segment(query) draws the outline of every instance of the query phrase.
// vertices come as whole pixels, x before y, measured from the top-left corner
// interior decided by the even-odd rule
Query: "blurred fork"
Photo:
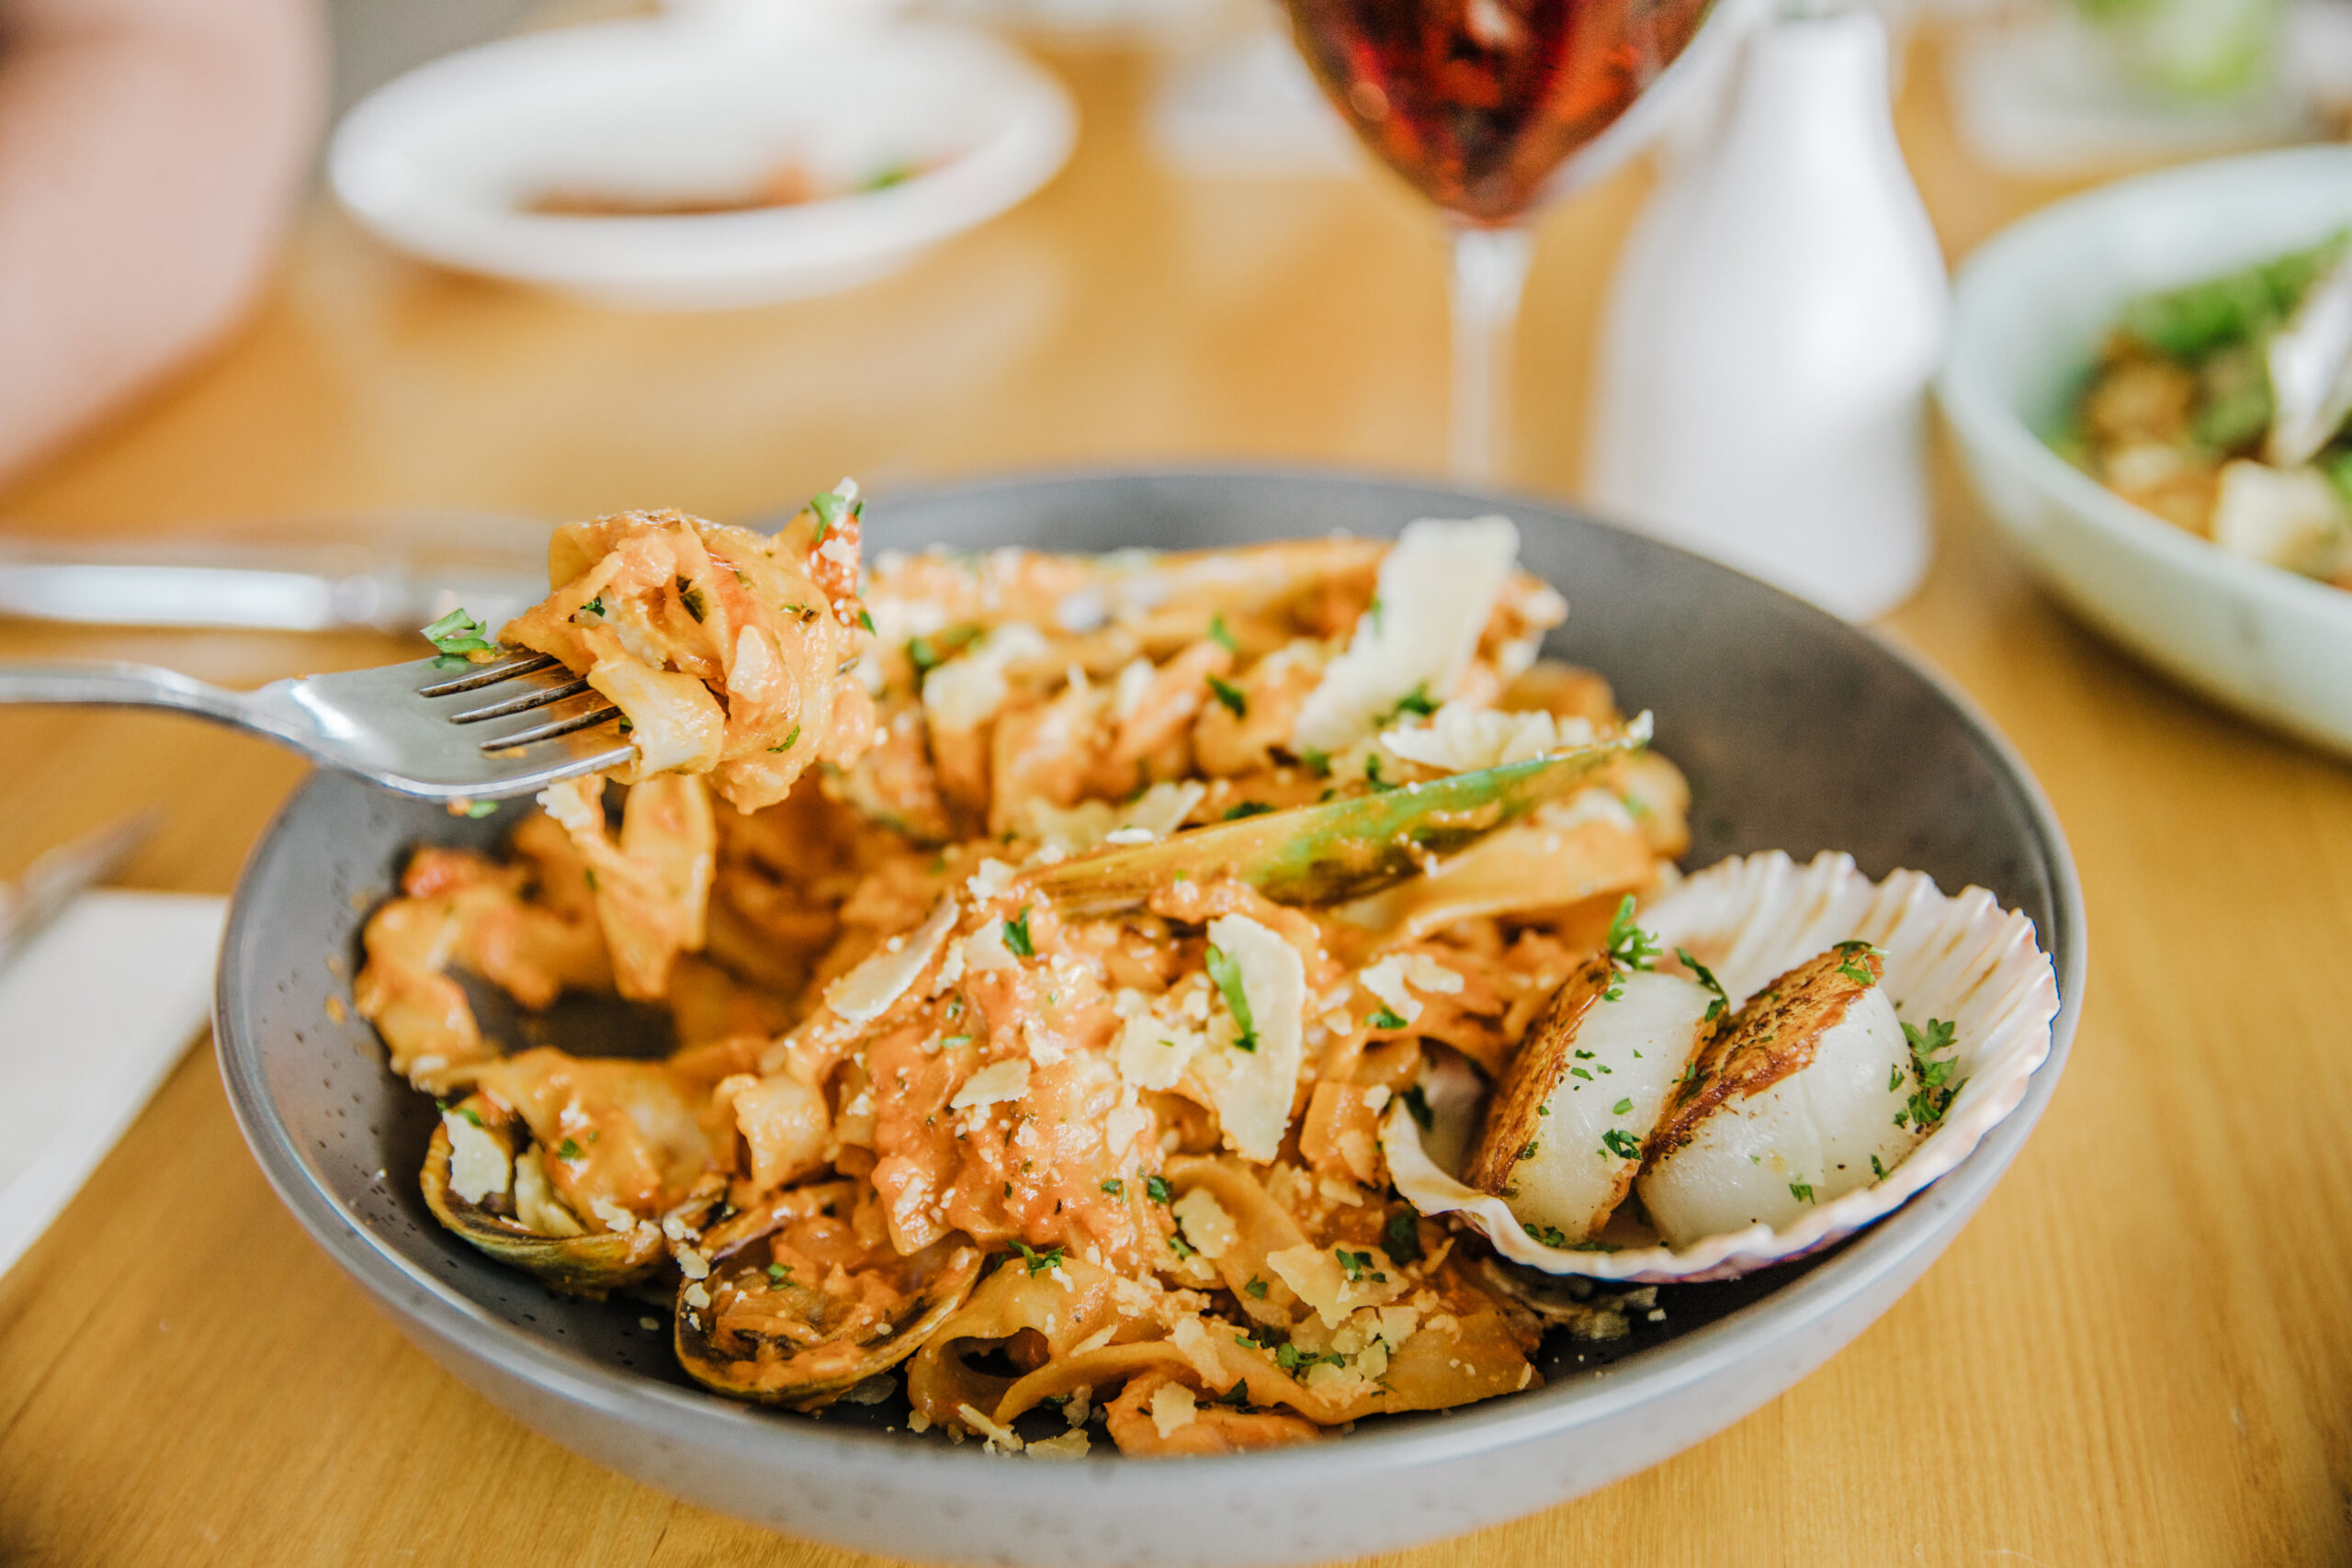
[[[449,656],[360,671],[280,681],[251,692],[230,691],[153,666],[109,661],[0,665],[0,703],[156,707],[196,715],[275,739],[321,763],[359,775],[392,791],[426,799],[492,799],[528,794],[564,778],[619,766],[635,755],[635,746],[611,727],[620,711],[552,657],[500,647],[498,659],[476,665]]]

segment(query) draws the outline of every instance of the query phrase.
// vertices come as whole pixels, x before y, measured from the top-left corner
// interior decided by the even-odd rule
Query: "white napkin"
[[[78,898],[0,974],[0,1273],[4,1275],[70,1201],[202,1029],[208,1013],[227,901],[204,896],[101,889]]]

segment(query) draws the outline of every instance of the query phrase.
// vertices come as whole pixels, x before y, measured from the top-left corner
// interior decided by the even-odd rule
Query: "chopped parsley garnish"
[[[1180,1260],[1188,1260],[1195,1255],[1197,1249],[1193,1247],[1180,1235],[1171,1235],[1169,1238],[1169,1246]]]
[[[477,1128],[482,1128],[484,1123],[479,1112],[469,1106],[461,1105],[456,1108],[456,1113]]]
[[[1712,999],[1702,1021],[1713,1022],[1729,1008],[1727,994],[1713,972],[1690,954],[1687,948],[1677,946],[1676,955],[1684,965],[1691,971],[1702,987],[1712,994]]]
[[[781,753],[789,750],[797,742],[801,732],[801,725],[795,724],[781,743],[768,749],[771,753]]]
[[[1883,957],[1883,951],[1866,942],[1848,941],[1838,944],[1836,950],[1842,959],[1836,972],[1865,988],[1876,983],[1876,979],[1868,967],[1865,958],[1871,955]]]
[[[1215,698],[1238,718],[1247,717],[1248,710],[1247,695],[1237,686],[1215,675],[1208,675],[1205,680]]]
[[[1233,1045],[1239,1050],[1255,1053],[1257,1045],[1254,1020],[1244,987],[1238,961],[1212,944],[1206,953],[1207,972],[1221,994],[1238,1031]]]
[[[558,1147],[558,1157],[568,1162],[578,1161],[583,1157],[582,1151],[579,1145],[573,1138],[567,1136]]]
[[[1789,1184],[1789,1190],[1793,1197],[1800,1201],[1811,1203],[1815,1200],[1812,1184],[1793,1181]]]
[[[1885,1178],[1887,1172],[1879,1156],[1874,1153],[1869,1156],[1875,1179],[1882,1180]]]
[[[1619,1100],[1612,1108],[1612,1114],[1623,1115],[1632,1110],[1632,1101],[1629,1098]]]
[[[879,635],[869,610],[861,605],[857,620],[860,627],[870,635]]]
[[[1530,1140],[1520,1150],[1516,1157],[1520,1163],[1533,1159],[1538,1152],[1539,1146],[1537,1140]]]
[[[1276,1348],[1274,1353],[1277,1363],[1285,1372],[1294,1372],[1323,1363],[1338,1366],[1344,1365],[1344,1358],[1335,1352],[1315,1353],[1300,1351],[1295,1344],[1285,1343]]]
[[[1399,699],[1382,722],[1408,714],[1425,716],[1434,714],[1438,705],[1429,694],[1426,682],[1416,682],[1412,690]]]
[[[1522,1222],[1522,1227],[1530,1236],[1545,1246],[1556,1248],[1566,1248],[1568,1244],[1565,1233],[1555,1226],[1538,1227],[1532,1224]]]
[[[1395,784],[1385,780],[1382,776],[1380,758],[1376,754],[1366,757],[1364,779],[1375,793],[1385,793],[1399,787]]]
[[[1103,1179],[1100,1186],[1100,1190],[1114,1197],[1125,1197],[1125,1188],[1123,1179],[1116,1178]]]
[[[1889,1092],[1900,1089],[1903,1079],[1902,1068],[1898,1064],[1890,1066]]]
[[[604,616],[606,613],[601,594],[593,598],[582,605],[578,613]]]
[[[1008,949],[1017,956],[1025,958],[1035,956],[1035,950],[1028,921],[1031,906],[1024,905],[1014,918],[1003,921],[1001,925],[1003,940]]]
[[[1906,1022],[1902,1025],[1920,1088],[1907,1098],[1905,1108],[1894,1115],[1895,1126],[1910,1125],[1924,1134],[1940,1122],[1966,1080],[1951,1081],[1958,1064],[1955,1058],[1936,1059],[1937,1054],[1954,1048],[1956,1029],[1952,1022],[1930,1019],[1924,1029]]]
[[[1329,753],[1321,749],[1309,746],[1300,752],[1300,760],[1314,776],[1326,779],[1330,775],[1331,766]]]
[[[1032,1277],[1060,1266],[1064,1258],[1064,1250],[1060,1244],[1043,1251],[1033,1250],[1026,1243],[1015,1238],[1012,1243],[1023,1260],[1028,1273]]]
[[[1147,1196],[1151,1201],[1165,1206],[1170,1205],[1171,1200],[1170,1190],[1162,1176],[1155,1174],[1148,1177],[1146,1182]]]
[[[1571,1067],[1569,1071],[1571,1075],[1589,1082],[1595,1081],[1591,1073],[1583,1067]]]
[[[1369,1251],[1352,1252],[1343,1248],[1335,1248],[1335,1255],[1347,1280],[1351,1283],[1367,1280],[1375,1283],[1387,1283],[1386,1274],[1374,1269],[1374,1254]]]
[[[1602,995],[1605,1001],[1615,1001],[1623,996],[1623,975],[1636,971],[1649,971],[1655,967],[1655,960],[1663,951],[1654,938],[1634,922],[1635,898],[1630,894],[1624,896],[1607,932],[1605,952],[1612,971],[1611,984]]]
[[[793,1270],[792,1267],[771,1262],[765,1269],[765,1273],[772,1281],[779,1284],[789,1283]]]
[[[699,624],[707,617],[707,605],[702,591],[684,576],[675,578],[675,585],[681,604],[692,619]]]
[[[1389,1008],[1384,1005],[1371,1016],[1370,1024],[1372,1028],[1383,1030],[1401,1029],[1408,1026],[1408,1021]],[[1417,1085],[1409,1093],[1419,1094],[1419,1090]]]
[[[1242,1286],[1243,1293],[1254,1300],[1264,1300],[1268,1294],[1269,1285],[1261,1278],[1254,1276]]]
[[[1368,604],[1365,615],[1371,621],[1376,636],[1383,631],[1385,620],[1385,609],[1381,599],[1376,593]]]
[[[1410,1211],[1401,1211],[1388,1218],[1383,1233],[1383,1245],[1390,1257],[1400,1263],[1410,1263],[1419,1260],[1423,1255],[1416,1216]]]
[[[828,491],[811,496],[808,508],[816,515],[817,525],[811,545],[820,545],[831,531],[841,524],[845,517],[854,516],[861,508],[855,507],[837,492]]]
[[[1433,1128],[1434,1117],[1423,1087],[1417,1083],[1406,1089],[1399,1096],[1415,1122],[1426,1133]]]
[[[906,645],[907,656],[919,673],[924,673],[953,658],[981,635],[981,627],[967,625],[946,628],[937,633],[910,638]]]
[[[943,1037],[941,1043],[943,1048],[951,1048],[968,1043],[974,1037],[968,1034],[958,1033]]]
[[[1238,652],[1238,646],[1221,614],[1213,615],[1208,626],[1207,634],[1208,637],[1229,651]]]
[[[487,638],[485,626],[458,607],[422,629],[422,633],[444,657],[460,657],[470,653],[492,651],[495,645]]]
[[[1229,822],[1272,813],[1277,808],[1266,803],[1256,801],[1244,801],[1228,808],[1223,813],[1222,820]]]
[[[463,812],[468,818],[478,819],[485,818],[498,811],[500,803],[494,800],[477,800],[468,802]]]
[[[1623,1129],[1611,1128],[1602,1133],[1601,1141],[1606,1152],[1623,1159],[1635,1159],[1641,1155],[1641,1145],[1631,1134]]]

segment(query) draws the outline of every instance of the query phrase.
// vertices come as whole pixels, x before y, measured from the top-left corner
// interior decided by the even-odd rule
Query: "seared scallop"
[[[1531,1235],[1552,1246],[1567,1246],[1587,1240],[1600,1229],[1631,1190],[1649,1137],[1709,1032],[1715,998],[1707,988],[1677,976],[1622,970],[1602,955],[1573,974],[1513,1057],[1465,1163],[1463,1180],[1502,1199]]]
[[[1655,1137],[1637,1188],[1647,1214],[1670,1247],[1763,1224],[1780,1230],[1815,1206],[1876,1180],[1909,1152],[1920,1135],[1905,1108],[1918,1083],[1903,1028],[1883,985],[1884,955],[1866,942],[1847,942],[1786,972],[1748,1000],[1702,1053]]]

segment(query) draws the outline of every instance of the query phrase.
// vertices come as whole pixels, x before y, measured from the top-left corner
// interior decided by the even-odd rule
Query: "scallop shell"
[[[1951,1021],[1964,1084],[1939,1126],[1883,1179],[1818,1206],[1781,1232],[1761,1224],[1674,1249],[1659,1245],[1593,1252],[1549,1247],[1530,1237],[1501,1200],[1465,1186],[1429,1159],[1401,1100],[1383,1122],[1382,1141],[1396,1190],[1424,1214],[1459,1213],[1510,1260],[1552,1273],[1643,1282],[1727,1279],[1815,1252],[1880,1219],[1962,1161],[1989,1130],[2016,1108],[2051,1048],[2051,1026],[2061,1004],[2055,976],[2030,922],[1977,886],[1948,897],[1923,873],[1901,870],[1874,884],[1843,853],[1823,853],[1804,866],[1777,852],[1725,860],[1661,896],[1641,917],[1668,954],[1682,946],[1713,970],[1736,1006],[1783,971],[1844,940],[1860,938],[1887,950],[1883,985],[1904,1019]]]

